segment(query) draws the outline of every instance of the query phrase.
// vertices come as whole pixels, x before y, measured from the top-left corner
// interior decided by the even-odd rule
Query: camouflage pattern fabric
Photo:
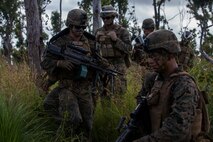
[[[81,129],[82,131],[75,131],[78,132],[85,132],[85,137],[89,137],[92,128],[93,116],[93,102],[91,94],[91,84],[92,76],[86,78],[82,78],[73,80],[73,76],[76,76],[74,72],[59,68],[56,65],[58,60],[64,60],[63,58],[54,55],[46,51],[44,55],[43,61],[41,63],[42,68],[51,76],[58,79],[59,84],[58,88],[53,90],[46,98],[44,104],[46,110],[51,112],[50,114],[59,120],[64,122],[64,119],[66,124],[65,126],[69,128],[76,128],[75,130]],[[53,44],[54,44],[60,47],[64,50],[66,50],[67,44],[74,43],[72,39],[66,34],[54,41]],[[84,48],[91,50],[87,39],[83,35],[79,43]],[[55,109],[59,109],[56,112]]]
[[[60,124],[61,118],[59,116],[59,100],[60,88],[58,87],[54,88],[45,98],[44,103],[44,107],[45,111],[53,117],[56,121],[57,122]]]
[[[134,48],[132,54],[132,60],[136,62],[138,64],[142,66],[148,67],[147,62],[147,55],[145,51],[144,50],[143,44],[142,46],[140,43],[136,43],[134,46]],[[141,37],[143,38],[143,40],[147,37],[145,36]]]
[[[102,7],[102,11],[100,13],[100,17],[113,16],[118,16],[118,14],[114,7],[111,5],[106,5]]]
[[[111,86],[111,84],[108,84],[105,89],[107,89],[107,90],[106,94],[101,94],[101,95],[110,97],[112,94],[112,89],[111,87],[114,87],[114,94],[118,95],[122,95],[126,92],[127,86],[126,71],[126,67],[124,63],[123,64],[117,63],[119,64],[114,63],[114,69],[123,74],[124,75],[119,75],[114,77],[114,84],[115,85]]]
[[[127,62],[125,58],[127,56],[129,56],[132,50],[130,36],[129,32],[124,28],[119,25],[115,24],[114,24],[112,28],[110,30],[103,27],[97,30],[96,34],[99,32],[106,34],[110,31],[115,31],[116,34],[118,38],[116,42],[110,41],[109,39],[109,44],[108,43],[108,41],[106,41],[109,46],[110,45],[108,49],[112,49],[114,53],[110,53],[106,50],[104,51],[103,50],[104,46],[106,47],[105,45],[100,42],[99,41],[97,45],[103,56],[103,51],[104,53],[105,51],[104,56],[103,57],[107,59],[109,62],[111,64],[119,71],[125,75],[121,76],[117,76],[116,79],[115,84],[117,85],[115,88],[115,92],[119,94],[123,94],[125,93],[127,88],[126,77],[126,70],[129,65],[127,65]],[[102,96],[108,95],[106,94],[102,94]],[[99,36],[97,40],[98,42],[99,40]],[[108,86],[106,87],[106,86],[104,87],[109,88]],[[106,51],[108,52],[107,54]],[[117,84],[118,82],[118,86]]]
[[[193,51],[191,46],[189,45],[191,44],[183,44],[181,41],[180,45],[181,51],[178,55],[178,60],[177,60],[179,65],[184,69],[182,70],[186,70],[187,71],[193,67],[194,55],[194,51]]]
[[[198,89],[194,81],[190,76],[184,74],[182,75],[177,75],[181,72],[180,70],[170,75],[170,78],[164,79],[158,74],[156,73],[149,73],[146,77],[142,88],[139,95],[143,95],[148,96],[148,102],[150,109],[150,114],[152,125],[152,133],[134,141],[135,142],[191,142],[192,134],[194,129],[201,130],[198,128],[194,128],[191,126],[198,126],[202,123],[195,121],[200,111],[198,108],[200,96],[199,97]],[[195,124],[194,124],[193,120],[196,122],[200,124]],[[200,119],[197,120],[201,121]]]
[[[70,25],[82,26],[86,26],[88,25],[88,21],[86,20],[88,20],[87,15],[85,11],[80,9],[74,9],[70,11],[69,10],[69,14],[68,12],[66,23],[65,23],[68,28]]]
[[[91,87],[90,82],[80,81],[79,81],[68,82],[72,84],[73,85],[66,88],[61,88],[60,94],[59,97],[59,111],[60,117],[65,119],[66,125],[64,126],[69,127],[73,127],[77,129],[81,129],[87,137],[89,137],[92,128],[93,112],[93,104],[91,92],[90,93]]]

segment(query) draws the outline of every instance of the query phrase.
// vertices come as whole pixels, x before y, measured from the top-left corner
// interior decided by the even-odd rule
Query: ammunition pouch
[[[77,72],[77,76],[74,78],[78,79],[82,78],[86,78],[88,74],[88,70],[87,66],[83,65],[80,65],[78,68]]]
[[[120,51],[113,46],[113,43],[110,37],[108,36],[103,35],[99,37],[100,47],[102,57],[106,58],[115,57],[119,58],[123,56],[122,55]]]

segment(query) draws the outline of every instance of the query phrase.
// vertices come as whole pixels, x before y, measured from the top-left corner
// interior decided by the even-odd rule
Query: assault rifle
[[[144,41],[143,37],[140,35],[137,36],[137,38],[136,36],[134,40],[137,45],[138,46],[134,46],[134,50],[137,50],[141,52],[143,51]]]
[[[84,66],[85,71],[86,70],[84,74],[83,72],[83,77],[86,77],[87,73],[87,68],[91,68],[97,71],[100,71],[101,73],[105,73],[105,74],[114,76],[118,75],[122,75],[122,73],[121,73],[103,65],[102,64],[102,59],[99,59],[102,57],[93,58],[95,57],[87,56],[87,55],[90,51],[87,50],[81,47],[76,46],[71,44],[67,46],[68,47],[64,50],[61,48],[55,45],[50,42],[47,45],[47,51],[51,53],[57,55],[55,56],[60,56],[64,58],[65,59],[70,60],[73,64],[77,65]],[[105,62],[106,64],[106,61]]]
[[[144,42],[144,40],[141,36],[140,34],[139,37],[138,35],[135,39],[135,42],[143,46]]]
[[[147,100],[145,97],[142,97],[140,102],[135,109],[130,115],[130,119],[128,123],[126,124],[124,124],[125,120],[125,117],[122,117],[118,126],[117,129],[120,133],[121,129],[123,129],[122,133],[120,135],[117,139],[116,142],[132,142],[132,141],[137,139],[143,136],[144,135],[149,134],[151,131],[151,127],[149,113],[148,109]]]

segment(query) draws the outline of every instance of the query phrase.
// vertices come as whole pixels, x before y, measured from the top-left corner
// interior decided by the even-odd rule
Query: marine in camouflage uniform
[[[63,58],[64,57],[57,56],[46,50],[44,56],[43,60],[41,63],[42,68],[47,72],[50,77],[44,88],[47,88],[53,84],[57,81],[59,85],[47,96],[44,102],[44,108],[53,115],[55,119],[59,121],[61,124],[60,128],[64,127],[65,133],[68,137],[74,134],[79,134],[83,132],[86,139],[85,141],[89,141],[92,127],[93,119],[93,113],[94,109],[93,106],[93,102],[91,94],[92,75],[89,75],[85,78],[77,76],[76,69],[79,67],[70,61]],[[49,41],[53,44],[61,48],[61,53],[62,53],[70,48],[66,45],[72,44],[83,48],[89,52],[84,56],[91,56],[91,53],[89,41],[84,34],[84,30],[87,25],[87,15],[85,11],[78,9],[74,9],[69,12],[67,17],[66,24],[67,28],[62,31],[58,34],[52,37],[53,38]],[[60,132],[60,129],[57,130]]]
[[[206,110],[206,107],[202,107],[204,101],[203,97],[200,93],[194,80],[187,72],[185,72],[178,68],[178,65],[175,58],[180,51],[180,47],[175,34],[170,31],[166,30],[157,30],[147,36],[145,43],[145,50],[148,55],[148,62],[154,73],[149,72],[146,76],[143,86],[137,98],[139,104],[141,96],[146,96],[149,108],[151,127],[151,132],[149,135],[145,135],[138,139],[132,142],[198,142],[206,142],[209,141],[201,136],[202,132],[208,132],[209,128],[209,122],[207,118],[207,113],[202,109]]]
[[[143,43],[146,37],[151,33],[154,31],[155,27],[155,25],[153,19],[149,18],[146,19],[145,18],[142,24],[142,27],[144,34],[143,36],[139,35],[139,36],[135,38],[135,43],[132,55],[132,60],[139,64],[139,65],[143,66],[147,66],[146,55],[146,53],[144,51]],[[141,41],[142,43],[140,43]]]
[[[107,6],[103,6],[100,15],[104,23],[104,26],[96,30],[96,36],[97,46],[102,56],[103,57],[109,61],[109,63],[113,65],[115,69],[116,70],[122,73],[123,73],[123,75],[119,75],[115,77],[115,94],[123,94],[125,93],[127,88],[126,71],[127,69],[130,65],[130,60],[129,56],[132,49],[131,44],[130,35],[128,31],[120,25],[114,23],[114,18],[118,15],[114,8],[110,5],[105,5]],[[106,84],[104,85],[105,89],[101,95],[102,96],[109,97],[110,93],[108,92],[112,89],[109,88],[109,82],[108,85],[108,90]]]
[[[183,69],[184,70],[188,71],[188,70],[192,68],[194,63],[193,63],[195,55],[194,56],[194,52],[192,48],[190,40],[191,42],[192,38],[192,33],[188,31],[186,31],[182,34],[180,44],[181,51],[178,56],[178,63]]]

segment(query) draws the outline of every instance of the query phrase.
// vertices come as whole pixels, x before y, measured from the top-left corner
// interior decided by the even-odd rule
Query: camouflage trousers
[[[83,133],[85,137],[90,138],[91,128],[92,130],[93,116],[93,112],[94,110],[92,97],[90,91],[90,83],[86,81],[81,81],[69,82],[69,81],[65,83],[64,82],[58,87],[53,90],[46,98],[44,102],[44,106],[47,111],[52,115],[53,115],[55,119],[59,121],[61,125],[62,126],[59,127],[64,129],[68,135],[73,134],[78,134]]]

